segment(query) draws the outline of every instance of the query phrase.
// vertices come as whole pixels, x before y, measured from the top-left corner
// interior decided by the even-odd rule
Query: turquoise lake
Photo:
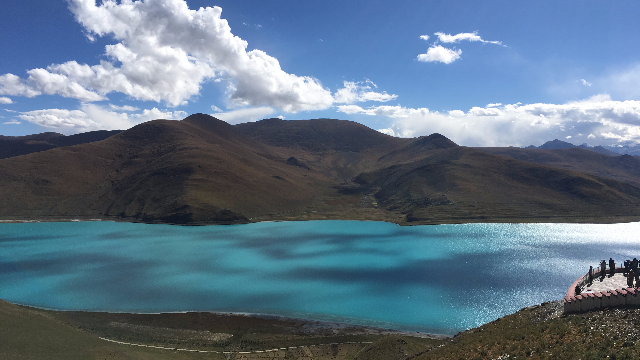
[[[617,261],[640,256],[640,223],[595,225],[591,224],[471,224],[403,227],[390,223],[350,221],[310,221],[306,222],[269,222],[243,225],[190,227],[109,222],[85,222],[0,224],[0,298],[12,302],[53,309],[141,312],[195,311],[247,312],[309,318],[449,335],[490,321],[524,307],[563,297],[571,283],[602,259],[612,257]]]

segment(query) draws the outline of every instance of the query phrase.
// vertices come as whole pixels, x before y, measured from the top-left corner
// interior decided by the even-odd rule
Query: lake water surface
[[[612,257],[617,261],[640,256],[640,223],[596,225],[574,224],[476,224],[403,227],[381,222],[338,221],[260,223],[244,225],[189,227],[108,222],[87,222],[0,224],[0,298],[8,301],[54,309],[124,311],[128,312],[205,311],[249,312],[338,321],[442,334],[450,334],[488,322],[526,306],[561,299],[572,282],[601,260]]]

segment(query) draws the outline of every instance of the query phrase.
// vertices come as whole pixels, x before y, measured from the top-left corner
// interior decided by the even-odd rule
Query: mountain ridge
[[[0,160],[0,217],[5,220],[87,218],[181,224],[221,224],[271,220],[346,219],[390,221],[401,224],[416,224],[503,221],[512,222],[550,221],[631,221],[640,218],[640,166],[633,157],[613,157],[579,149],[551,150],[511,150],[510,156],[504,152],[513,148],[482,149],[461,147],[439,134],[410,139],[392,137],[350,121],[327,119],[286,121],[277,118],[234,126],[205,114],[194,114],[181,121],[165,120],[149,121],[101,140],[42,151]],[[560,166],[560,157],[568,163],[580,158],[601,173],[592,173],[580,167]],[[540,158],[550,159],[547,164],[541,163]]]

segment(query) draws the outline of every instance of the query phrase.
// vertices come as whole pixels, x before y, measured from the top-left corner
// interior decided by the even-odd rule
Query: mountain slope
[[[351,121],[323,119],[286,121],[276,118],[251,123],[239,124],[234,126],[238,131],[259,142],[278,148],[328,177],[334,179],[340,183],[349,183],[358,173],[382,166],[378,162],[379,158],[413,141],[414,139],[395,138],[371,129],[363,125]]]
[[[309,177],[305,169],[287,165],[284,157],[264,146],[239,134],[229,124],[205,115],[194,115],[182,121],[154,121],[142,124],[103,141],[46,151],[0,161],[0,180],[4,185],[0,191],[0,200],[4,206],[0,210],[0,217],[35,217],[48,215],[73,216],[117,217],[135,220],[181,223],[243,222],[266,207],[273,211],[285,211],[309,201],[322,178]]]
[[[588,217],[596,214],[621,216],[628,215],[639,215],[640,188],[620,181],[592,176],[570,170],[512,159],[469,148],[457,147],[440,151],[419,161],[396,165],[376,171],[360,174],[354,181],[374,192],[381,205],[407,214],[407,221],[439,222],[446,218],[455,222],[488,219],[518,219],[523,222],[528,219],[559,218]]]
[[[574,145],[570,143],[556,139],[552,141],[548,141],[542,145],[538,147],[531,145],[525,148],[528,149],[539,149],[550,150],[567,149],[578,148],[587,150],[611,156],[618,156],[622,154],[607,149],[601,146],[590,147],[586,143],[579,146]]]
[[[610,156],[593,151],[577,148],[555,149],[546,150],[542,149],[526,149],[507,147],[500,148],[475,148],[475,149],[520,160],[560,167],[589,174],[613,179],[630,183],[636,186],[640,186],[640,158],[628,155],[624,155]]]

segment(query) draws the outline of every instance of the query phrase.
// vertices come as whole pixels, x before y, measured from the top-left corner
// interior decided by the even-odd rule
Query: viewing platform
[[[625,306],[640,306],[640,284],[638,284],[640,272],[638,269],[638,261],[634,259],[635,263],[631,261],[625,262],[625,267],[616,267],[612,259],[609,263],[614,266],[607,269],[601,262],[601,267],[594,271],[590,268],[590,272],[579,278],[572,284],[563,300],[564,310],[565,313],[575,313],[612,307]],[[633,272],[630,277],[631,270]]]

